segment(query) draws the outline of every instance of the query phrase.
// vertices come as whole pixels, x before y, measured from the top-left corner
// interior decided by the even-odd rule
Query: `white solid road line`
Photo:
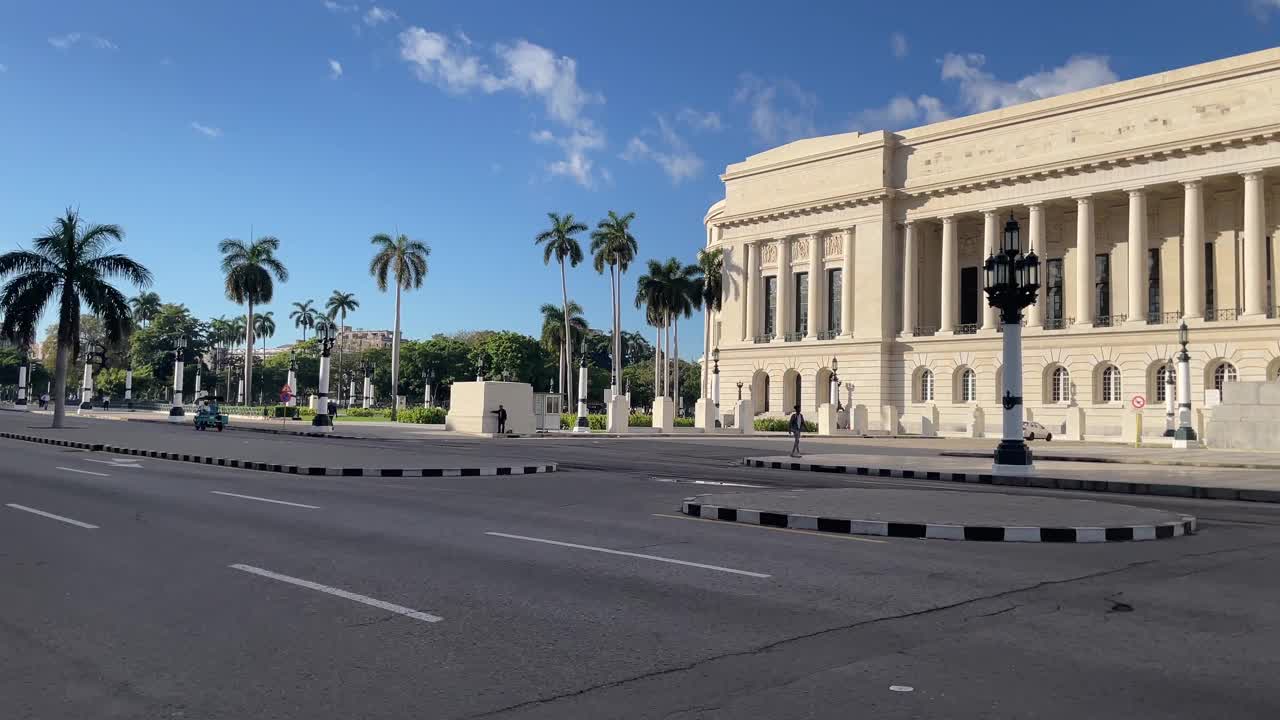
[[[496,532],[485,532],[486,535],[528,541],[617,555],[657,561],[747,576],[757,578],[770,578],[769,574],[758,573],[719,566],[685,561],[671,558],[616,550],[598,547],[532,537]]]
[[[228,567],[245,572],[325,593],[364,604],[421,621],[433,623],[443,621],[442,617],[418,611],[405,607],[336,588],[242,564],[233,564]]]
[[[90,458],[83,458],[85,461],[108,465],[114,467],[137,468],[143,467],[135,461],[121,460],[102,460]]]
[[[215,494],[263,502],[290,506],[311,509],[322,509],[318,506],[309,505],[285,501],[266,498],[219,491],[209,491],[213,494]]]
[[[109,474],[90,471],[60,466],[54,466],[58,469],[75,473],[85,474],[102,477],[109,477]]]
[[[94,525],[29,507],[8,502],[7,507],[34,514],[87,529],[99,529],[99,526]]]

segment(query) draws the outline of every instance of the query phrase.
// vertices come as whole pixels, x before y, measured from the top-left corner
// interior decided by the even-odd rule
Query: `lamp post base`
[[[993,466],[993,473],[1017,475],[1030,473],[1034,471],[1033,454],[1029,446],[1022,439],[1012,440],[1005,439],[1000,442],[995,451]]]
[[[317,413],[312,420],[312,425],[318,427],[324,427],[328,428],[333,426],[333,422],[331,416],[327,414],[321,414]]]
[[[1185,449],[1197,447],[1199,446],[1198,438],[1193,428],[1189,426],[1182,426],[1177,429],[1173,436],[1173,448],[1178,449]]]

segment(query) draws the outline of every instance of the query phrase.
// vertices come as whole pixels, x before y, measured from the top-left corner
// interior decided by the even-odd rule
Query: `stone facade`
[[[1194,402],[1200,407],[1225,382],[1275,380],[1280,372],[1280,322],[1276,318],[1280,256],[1272,247],[1280,215],[1280,49],[1272,49],[903,131],[842,134],[792,142],[729,166],[723,176],[726,196],[705,215],[707,245],[725,250],[725,294],[720,312],[709,321],[708,346],[719,345],[722,397],[733,398],[738,380],[759,414],[779,414],[797,402],[809,413],[827,399],[833,357],[842,382],[853,382],[853,403],[865,407],[872,428],[918,432],[932,420],[942,433],[972,432],[975,416],[999,417],[1000,334],[995,313],[985,305],[981,267],[1011,216],[1019,223],[1022,241],[1042,258],[1040,301],[1026,313],[1023,388],[1030,419],[1061,428],[1075,415],[1090,436],[1121,436],[1125,410],[1136,394],[1146,396],[1145,434],[1158,435],[1164,430],[1164,365],[1176,349],[1176,328],[1184,318],[1190,327]]]

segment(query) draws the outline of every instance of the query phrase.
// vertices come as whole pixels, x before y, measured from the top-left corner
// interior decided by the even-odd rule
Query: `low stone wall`
[[[1206,447],[1254,450],[1280,450],[1280,382],[1232,382],[1223,385],[1223,396],[1221,404],[1209,410],[1203,439]]]

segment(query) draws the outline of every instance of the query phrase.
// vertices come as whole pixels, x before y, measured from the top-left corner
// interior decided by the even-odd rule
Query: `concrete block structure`
[[[1280,450],[1280,382],[1267,382],[1237,382],[1224,387],[1222,403],[1208,412],[1202,436],[1207,447],[1249,450]]]
[[[706,245],[725,251],[723,308],[708,319],[707,348],[719,347],[721,383],[742,382],[757,414],[782,416],[798,403],[809,414],[831,399],[831,358],[838,358],[840,380],[854,382],[853,403],[879,409],[870,419],[871,431],[954,434],[972,433],[975,406],[1000,417],[1001,329],[982,292],[982,265],[1010,214],[1021,226],[1023,244],[1042,258],[1042,287],[1025,320],[1023,386],[1028,414],[1058,433],[1071,427],[1082,436],[1120,438],[1134,395],[1145,396],[1144,434],[1162,433],[1167,367],[1183,319],[1190,327],[1194,405],[1230,382],[1274,380],[1280,375],[1280,321],[1276,316],[1280,255],[1271,242],[1280,226],[1280,49],[1270,49],[897,132],[853,132],[792,142],[729,165],[722,177],[726,194],[705,216]]]
[[[534,432],[533,393],[532,386],[526,383],[478,381],[474,382],[456,382],[452,384],[450,408],[446,418],[446,429],[471,434],[492,434],[497,432],[497,417],[495,413],[500,403],[507,412],[506,430],[519,434],[530,434]]]

